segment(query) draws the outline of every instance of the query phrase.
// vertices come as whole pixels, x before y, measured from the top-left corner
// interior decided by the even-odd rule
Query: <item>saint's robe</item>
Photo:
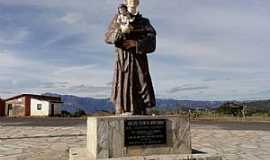
[[[105,35],[105,41],[109,44],[114,44],[115,48],[114,73],[112,85],[112,92],[111,99],[114,105],[115,105],[116,113],[121,114],[119,113],[130,112],[136,115],[146,114],[146,108],[153,108],[156,104],[154,91],[150,75],[147,57],[147,53],[155,52],[156,44],[156,32],[152,25],[150,24],[149,20],[143,17],[139,14],[137,14],[134,21],[129,24],[132,26],[132,31],[129,33],[122,34],[120,28],[116,21],[117,14],[113,19]],[[129,49],[125,49],[123,46],[123,42],[126,40],[136,40],[136,47]]]

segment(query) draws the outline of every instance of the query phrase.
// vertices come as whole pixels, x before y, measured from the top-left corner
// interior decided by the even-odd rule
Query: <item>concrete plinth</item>
[[[98,117],[88,118],[87,125],[88,125],[87,136],[87,149],[95,159],[110,158],[127,157],[134,156],[146,156],[150,155],[173,154],[190,154],[192,151],[191,145],[190,126],[189,118],[186,116],[123,116],[113,116],[109,117]],[[124,122],[127,120],[139,120],[143,121],[148,120],[166,120],[166,129],[167,143],[159,145],[143,145],[125,146],[125,137]]]
[[[197,160],[195,159],[206,160],[221,160],[220,156],[212,156],[208,154],[192,154],[191,142],[190,121],[188,116],[110,116],[106,117],[89,117],[87,120],[87,148],[74,148],[70,150],[70,160],[144,160],[183,160],[190,159]]]

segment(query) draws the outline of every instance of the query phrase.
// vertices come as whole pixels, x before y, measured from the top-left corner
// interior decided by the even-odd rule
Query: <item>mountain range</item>
[[[60,99],[64,102],[61,106],[61,110],[64,110],[70,112],[74,112],[79,108],[83,110],[87,113],[92,113],[100,111],[114,111],[113,106],[109,98],[99,99],[88,97],[80,97],[72,95],[63,95],[52,93],[46,93],[42,95],[51,96],[57,96],[62,98]],[[217,108],[225,102],[223,101],[202,101],[186,100],[166,99],[157,99],[156,102],[156,107],[162,109],[166,109],[185,108],[193,108],[191,109],[200,108],[204,108],[213,109]]]

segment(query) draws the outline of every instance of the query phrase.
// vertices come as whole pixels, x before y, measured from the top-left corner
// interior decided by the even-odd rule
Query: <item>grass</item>
[[[239,121],[256,122],[261,122],[263,121],[270,122],[270,116],[266,114],[254,115],[250,116],[246,116],[245,118],[241,116],[224,115],[222,114],[207,113],[193,114],[192,112],[191,117],[191,119],[194,120],[204,120],[221,121]]]

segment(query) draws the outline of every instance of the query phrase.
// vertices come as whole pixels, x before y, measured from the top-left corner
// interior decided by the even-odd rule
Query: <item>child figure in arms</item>
[[[117,22],[120,26],[120,29],[122,33],[129,33],[132,29],[132,25],[131,27],[130,22],[133,22],[135,18],[132,18],[130,12],[129,14],[128,9],[126,5],[125,4],[121,4],[118,8],[118,13]]]

